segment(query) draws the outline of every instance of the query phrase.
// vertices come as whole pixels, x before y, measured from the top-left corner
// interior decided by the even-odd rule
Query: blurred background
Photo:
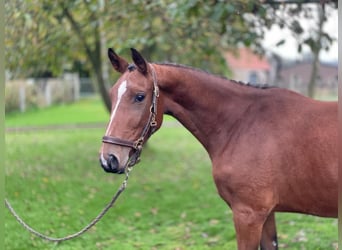
[[[72,102],[91,95],[98,95],[109,110],[110,104],[108,91],[118,75],[114,74],[106,56],[107,47],[113,47],[118,54],[128,57],[130,46],[138,49],[148,60],[160,62],[169,61],[193,66],[237,80],[258,84],[266,84],[293,89],[306,95],[318,98],[335,98],[337,90],[337,1],[305,0],[278,1],[274,0],[203,1],[199,0],[175,1],[164,0],[156,1],[132,1],[90,0],[66,1],[32,0],[28,1],[14,0],[5,3],[6,21],[6,113],[19,110],[24,111],[33,107],[44,107],[54,104]]]
[[[106,205],[121,183],[123,176],[106,174],[99,165],[98,153],[109,116],[110,102],[108,91],[119,76],[113,69],[107,57],[107,48],[112,47],[121,57],[131,58],[129,48],[135,47],[151,62],[172,62],[188,65],[236,80],[260,85],[267,84],[291,89],[316,99],[337,101],[337,38],[337,1],[315,0],[239,0],[233,1],[211,0],[130,0],[126,1],[108,0],[5,0],[5,62],[6,78],[5,89],[6,133],[5,184],[6,196],[22,218],[40,232],[59,238],[83,228]],[[210,160],[205,150],[193,136],[171,117],[165,116],[162,129],[152,136],[142,155],[142,160],[132,173],[128,187],[116,204],[97,225],[81,237],[58,245],[41,240],[25,231],[7,211],[5,215],[5,249],[57,249],[61,250],[80,249],[149,249],[182,250],[186,249],[207,250],[236,249],[236,240],[231,210],[218,195],[212,177]],[[280,249],[337,249],[337,220],[297,214],[276,214],[279,245]]]

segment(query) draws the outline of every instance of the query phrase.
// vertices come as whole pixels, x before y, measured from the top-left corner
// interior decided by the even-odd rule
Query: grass
[[[5,220],[5,249],[55,249],[62,250],[85,249],[167,249],[236,249],[235,233],[230,209],[218,196],[211,175],[210,161],[205,151],[192,135],[183,128],[175,126],[162,129],[152,137],[148,146],[143,152],[141,163],[134,167],[127,188],[110,211],[95,227],[79,238],[56,245],[39,239],[25,231],[7,211]],[[10,133],[6,134],[6,196],[21,216],[36,229],[50,235],[58,237],[77,231],[93,219],[111,198],[121,183],[124,176],[107,174],[99,167],[97,155],[104,129],[96,129],[41,131]],[[337,242],[337,220],[294,214],[277,214],[278,237],[282,249],[333,249]],[[23,125],[27,123],[36,125],[31,119],[36,116],[40,118],[39,124],[44,124],[41,113],[48,112],[43,110],[17,116],[8,116],[6,124]],[[73,116],[73,123],[85,122],[88,100],[67,107],[66,112],[77,110],[80,120]],[[49,109],[50,117],[59,118],[61,106]],[[104,111],[102,116],[94,117],[94,122],[108,119],[108,115]],[[101,105],[91,105],[95,113],[100,113]],[[70,120],[60,117],[65,123]]]
[[[56,106],[52,106],[41,110],[37,109],[29,110],[23,114],[19,112],[15,112],[6,114],[6,127],[34,126],[51,125],[69,124],[86,123],[94,123],[107,122],[109,116],[102,101],[97,97],[93,98],[89,98],[81,99],[77,104],[73,103],[69,104],[64,104]]]

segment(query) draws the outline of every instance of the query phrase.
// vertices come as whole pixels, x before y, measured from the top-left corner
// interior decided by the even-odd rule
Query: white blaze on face
[[[122,97],[126,91],[127,89],[127,80],[123,81],[121,85],[120,85],[118,89],[117,100],[116,104],[113,111],[112,112],[110,119],[109,126],[108,124],[107,130],[105,134],[105,135],[109,135],[110,129],[115,116],[117,110],[120,103]]]

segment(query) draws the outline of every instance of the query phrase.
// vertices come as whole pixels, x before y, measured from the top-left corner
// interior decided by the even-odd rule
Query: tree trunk
[[[106,58],[107,60],[107,52],[105,48],[106,44],[106,36],[104,30],[102,16],[101,14],[98,17],[98,26],[97,47],[98,45],[97,51],[99,54],[100,65],[99,69],[101,73],[98,78],[98,83],[100,94],[105,105],[108,111],[111,112],[111,102],[106,85],[106,84],[109,80],[108,67],[109,61],[102,61]],[[99,8],[100,13],[104,12],[106,2],[104,1],[98,0]],[[102,63],[104,62],[108,62],[108,63]]]
[[[312,46],[311,49],[313,53],[313,58],[311,74],[309,83],[308,84],[308,96],[312,98],[314,98],[315,94],[315,90],[318,76],[319,76],[319,54],[321,50],[322,46],[321,43],[323,30],[323,26],[325,19],[325,14],[324,7],[322,6],[318,6],[318,19],[319,17],[318,23],[318,27],[317,38],[315,42]]]
[[[82,30],[67,7],[62,4],[61,3],[61,7],[64,15],[70,23],[80,40],[85,50],[87,58],[92,66],[97,82],[99,89],[101,97],[106,107],[109,112],[111,111],[111,102],[103,75],[101,52],[101,43],[99,23],[97,22],[94,28],[95,47],[93,50],[87,42],[86,38],[82,32]]]
[[[310,79],[308,85],[308,96],[312,98],[314,98],[315,94],[316,82],[317,77],[319,74],[318,70],[319,60],[319,53],[314,53],[314,58],[313,58],[311,74]]]
[[[106,108],[110,113],[111,109],[111,101],[109,96],[108,91],[106,87],[105,81],[102,75],[102,67],[100,66],[101,67],[97,67],[97,69],[94,69],[95,74],[97,82],[99,89],[100,95],[105,105]]]

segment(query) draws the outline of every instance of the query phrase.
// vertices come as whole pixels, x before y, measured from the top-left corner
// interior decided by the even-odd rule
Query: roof
[[[288,66],[280,71],[280,74],[281,80],[285,82],[289,82],[291,77],[295,76],[300,77],[302,81],[306,83],[309,82],[311,76],[312,66],[312,62],[299,62],[292,65]],[[318,74],[320,78],[322,81],[326,81],[330,79],[333,79],[338,77],[338,67],[333,65],[329,65],[320,63],[318,66]]]
[[[243,47],[243,48],[238,49],[237,54],[230,52],[225,53],[225,58],[227,62],[227,63],[231,69],[239,69],[260,70],[270,70],[271,67],[266,58],[258,55],[253,52],[248,48]]]

